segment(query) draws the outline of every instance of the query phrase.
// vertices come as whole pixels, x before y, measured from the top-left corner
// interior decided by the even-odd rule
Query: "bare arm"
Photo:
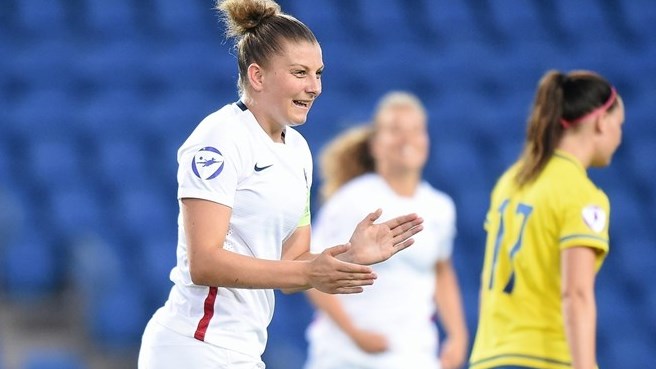
[[[323,293],[315,289],[309,289],[306,293],[309,300],[316,308],[321,310],[348,336],[365,352],[372,353],[382,352],[388,350],[388,342],[385,336],[374,332],[359,329],[344,309],[341,302],[337,296]]]
[[[242,255],[223,249],[225,239],[231,214],[231,208],[206,200],[187,198],[182,200],[182,215],[187,238],[190,274],[193,282],[200,285],[245,288],[264,288],[305,289],[313,287],[332,293],[354,293],[361,292],[363,286],[372,284],[376,276],[369,267],[339,261],[335,256],[348,250],[348,246],[338,246],[328,249],[312,260],[304,261],[282,260],[264,260]]]
[[[311,240],[311,226],[307,225],[296,229],[292,235],[287,239],[283,245],[282,254],[282,260],[294,260],[298,261],[307,260],[311,260],[317,256],[310,253],[309,247]],[[280,290],[286,294],[295,293],[306,289],[304,288],[298,288],[294,289],[290,288],[284,288]]]
[[[563,251],[561,255],[562,291],[562,305],[566,335],[572,358],[572,369],[596,369],[596,354],[595,350],[596,340],[596,305],[594,291],[596,253],[594,249],[587,247],[573,247]]]
[[[446,331],[446,339],[442,344],[440,360],[444,369],[454,369],[462,367],[466,359],[469,339],[458,280],[451,261],[441,261],[436,264],[436,288],[435,299],[439,317],[443,327]]]

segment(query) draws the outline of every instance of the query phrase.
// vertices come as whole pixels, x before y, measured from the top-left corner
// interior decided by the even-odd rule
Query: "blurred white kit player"
[[[366,287],[364,293],[351,295],[336,295],[348,315],[360,329],[373,331],[387,336],[390,346],[388,351],[376,354],[365,353],[321,310],[317,310],[316,318],[308,328],[309,353],[306,369],[341,368],[352,368],[354,363],[359,363],[356,368],[406,368],[439,369],[437,327],[432,320],[436,311],[435,300],[436,273],[435,269],[437,261],[450,259],[455,235],[455,207],[451,198],[422,181],[412,197],[403,197],[394,192],[378,174],[368,173],[355,178],[340,188],[321,209],[313,225],[312,252],[319,252],[331,245],[348,242],[351,228],[374,207],[382,206],[384,210],[381,221],[410,212],[421,214],[424,219],[424,230],[415,237],[415,244],[391,259],[373,266],[378,276],[375,285]]]

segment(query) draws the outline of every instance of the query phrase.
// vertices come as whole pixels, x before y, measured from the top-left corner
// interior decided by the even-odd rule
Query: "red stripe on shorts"
[[[204,341],[205,335],[211,319],[214,314],[214,304],[216,299],[218,288],[216,287],[210,287],[209,291],[204,303],[204,314],[198,324],[197,329],[194,336],[197,340]]]

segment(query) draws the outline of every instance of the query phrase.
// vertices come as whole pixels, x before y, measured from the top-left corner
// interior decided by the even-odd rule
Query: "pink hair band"
[[[561,118],[560,122],[563,127],[567,129],[573,125],[600,113],[604,112],[609,109],[611,105],[615,102],[617,95],[616,89],[611,86],[611,94],[607,101],[603,105],[580,117],[573,120],[568,120]]]

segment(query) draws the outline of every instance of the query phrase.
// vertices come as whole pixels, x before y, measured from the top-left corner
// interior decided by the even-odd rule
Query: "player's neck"
[[[592,161],[593,151],[593,146],[590,140],[584,140],[580,139],[580,136],[569,136],[565,135],[562,139],[557,148],[558,149],[576,158],[586,169],[590,167]]]
[[[420,173],[400,172],[395,172],[390,171],[386,172],[377,172],[385,181],[388,185],[397,195],[405,197],[410,197],[414,196],[421,178]]]

